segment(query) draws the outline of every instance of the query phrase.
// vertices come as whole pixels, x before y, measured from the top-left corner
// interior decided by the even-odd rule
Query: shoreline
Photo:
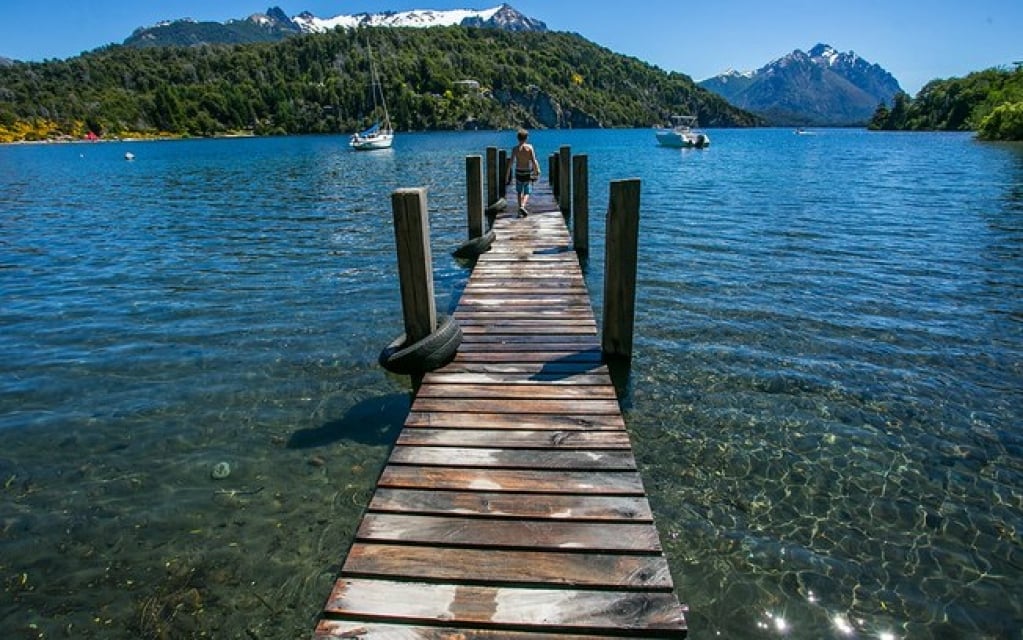
[[[231,133],[211,136],[200,136],[178,135],[130,136],[114,138],[99,138],[91,140],[82,138],[64,139],[26,140],[0,141],[0,146],[72,144],[92,144],[128,142],[186,140],[205,139],[223,139],[264,137],[253,133]]]

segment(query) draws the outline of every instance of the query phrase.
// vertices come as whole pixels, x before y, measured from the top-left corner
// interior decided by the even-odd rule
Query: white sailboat
[[[349,143],[351,148],[355,150],[374,150],[392,148],[394,133],[388,114],[385,97],[381,86],[369,43],[367,41],[367,48],[369,56],[371,83],[371,91],[374,107],[374,114],[381,107],[383,112],[383,117],[365,130],[352,135]]]

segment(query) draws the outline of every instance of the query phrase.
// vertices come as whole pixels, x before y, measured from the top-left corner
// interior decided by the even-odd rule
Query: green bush
[[[987,140],[1023,141],[1023,102],[1001,104],[982,120],[978,130],[978,137]]]

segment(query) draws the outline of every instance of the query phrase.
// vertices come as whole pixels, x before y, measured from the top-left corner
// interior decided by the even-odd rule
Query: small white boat
[[[672,115],[671,119],[672,125],[656,127],[655,133],[658,144],[662,146],[677,148],[705,148],[711,143],[708,135],[696,129],[697,125],[697,116],[681,115]]]
[[[135,159],[135,154],[129,151],[130,152],[126,152],[124,156],[126,160],[131,161]]]
[[[394,140],[394,132],[390,121],[385,99],[373,59],[371,49],[367,41],[371,80],[371,93],[375,112],[381,106],[383,114],[382,118],[364,131],[353,134],[350,139],[349,146],[355,150],[374,150],[391,148]]]

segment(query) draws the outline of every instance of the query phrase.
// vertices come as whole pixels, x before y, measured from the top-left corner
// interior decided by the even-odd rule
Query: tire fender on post
[[[453,359],[462,340],[462,331],[456,319],[450,315],[442,315],[438,320],[438,326],[431,334],[413,344],[407,344],[407,334],[402,334],[381,351],[378,361],[381,366],[393,373],[406,375],[421,374],[441,367]]]
[[[482,235],[472,239],[464,243],[452,252],[452,256],[460,258],[467,258],[476,257],[489,250],[496,237],[496,233],[492,230]]]

